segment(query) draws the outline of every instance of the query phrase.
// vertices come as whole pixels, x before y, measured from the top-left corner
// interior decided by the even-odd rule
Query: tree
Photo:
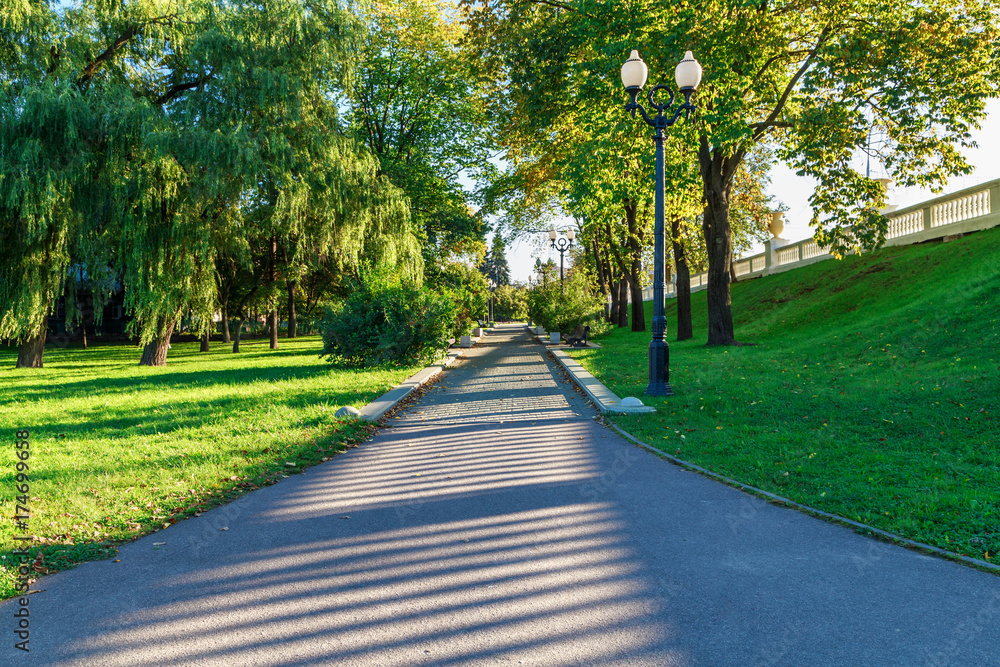
[[[379,171],[406,195],[414,224],[420,231],[425,265],[434,264],[442,255],[461,254],[468,242],[483,241],[484,231],[481,218],[472,213],[468,197],[457,181],[461,173],[480,183],[496,170],[488,160],[492,144],[489,116],[485,115],[477,80],[469,74],[470,61],[457,47],[465,31],[453,3],[443,0],[373,0],[358,11],[365,30],[358,62],[357,84],[349,94],[350,117],[355,134],[378,159]]]
[[[469,16],[488,68],[505,72],[500,84],[516,106],[532,116],[535,128],[555,127],[555,119],[584,100],[610,109],[624,99],[616,73],[631,48],[640,47],[655,81],[666,81],[683,52],[693,49],[706,70],[695,100],[700,109],[691,118],[695,132],[687,154],[699,165],[704,206],[702,226],[708,260],[709,344],[735,343],[729,291],[733,242],[731,212],[735,177],[749,150],[763,142],[774,143],[777,156],[820,183],[812,198],[816,239],[835,254],[875,247],[883,241],[887,222],[878,212],[885,202],[880,185],[849,166],[855,153],[867,148],[868,131],[875,126],[890,139],[876,154],[889,174],[902,184],[941,187],[948,175],[969,171],[957,148],[969,142],[969,129],[981,120],[986,100],[998,95],[998,6],[986,0],[952,0],[904,5],[883,1],[742,3],[731,0],[697,0],[691,3],[650,5],[635,2],[521,0],[495,3],[469,2]],[[960,90],[949,83],[962,80]]]
[[[489,279],[493,280],[494,284],[498,286],[503,286],[510,285],[510,271],[506,256],[506,245],[502,237],[499,233],[495,233],[491,245],[490,249],[480,267],[481,272]]]

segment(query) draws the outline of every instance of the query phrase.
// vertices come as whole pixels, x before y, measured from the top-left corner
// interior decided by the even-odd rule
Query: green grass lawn
[[[667,313],[671,384],[676,394],[669,398],[646,398],[648,334],[616,329],[601,339],[602,348],[571,353],[619,396],[637,396],[658,409],[655,415],[611,418],[617,425],[657,448],[735,479],[835,514],[966,555],[994,560],[1000,549],[1000,228],[949,242],[883,249],[870,255],[823,262],[789,272],[733,285],[732,297],[737,339],[752,346],[707,348],[705,292],[693,295],[695,340],[677,343],[670,339],[676,323],[675,304],[668,300]]]
[[[45,565],[50,571],[114,554],[114,544],[144,535],[314,463],[367,436],[366,424],[334,419],[336,408],[346,405],[361,407],[418,369],[412,368],[370,371],[335,370],[318,356],[322,343],[317,335],[289,340],[281,338],[278,351],[269,350],[267,341],[241,341],[241,354],[233,355],[229,346],[214,342],[212,352],[200,353],[198,342],[173,345],[165,368],[139,368],[140,349],[129,346],[97,346],[89,349],[46,347],[43,369],[13,369],[17,350],[0,347],[0,428],[5,444],[0,451],[0,598],[13,594],[14,570],[10,567],[15,508],[15,429],[30,428],[30,532],[42,537]]]

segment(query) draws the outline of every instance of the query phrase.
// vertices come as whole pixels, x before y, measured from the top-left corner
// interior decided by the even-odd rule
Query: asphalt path
[[[596,422],[596,413],[522,329],[500,327],[451,368],[419,400],[370,441],[326,463],[121,548],[118,562],[100,561],[40,579],[31,598],[30,654],[15,650],[15,600],[0,604],[0,664],[5,665],[678,665],[1000,665],[1000,577],[862,537],[846,529],[765,502],[662,461]]]

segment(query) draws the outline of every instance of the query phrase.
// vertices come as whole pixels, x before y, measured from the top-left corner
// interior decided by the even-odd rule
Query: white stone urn
[[[460,339],[460,347],[465,348],[471,348],[473,344],[472,336],[466,335],[462,335]]]
[[[551,332],[550,335],[550,344],[559,344],[560,342],[560,333],[558,332]]]
[[[483,335],[482,330],[482,328],[477,327],[472,329],[472,336],[477,338],[482,336]]]
[[[771,212],[772,219],[768,225],[768,228],[774,239],[778,239],[783,231],[784,229],[784,223],[783,219],[784,211],[777,210]]]

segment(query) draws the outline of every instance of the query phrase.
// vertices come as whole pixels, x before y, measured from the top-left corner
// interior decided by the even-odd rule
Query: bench
[[[572,334],[566,337],[566,342],[573,347],[578,348],[587,347],[587,338],[590,330],[590,326],[586,326],[578,325]]]

